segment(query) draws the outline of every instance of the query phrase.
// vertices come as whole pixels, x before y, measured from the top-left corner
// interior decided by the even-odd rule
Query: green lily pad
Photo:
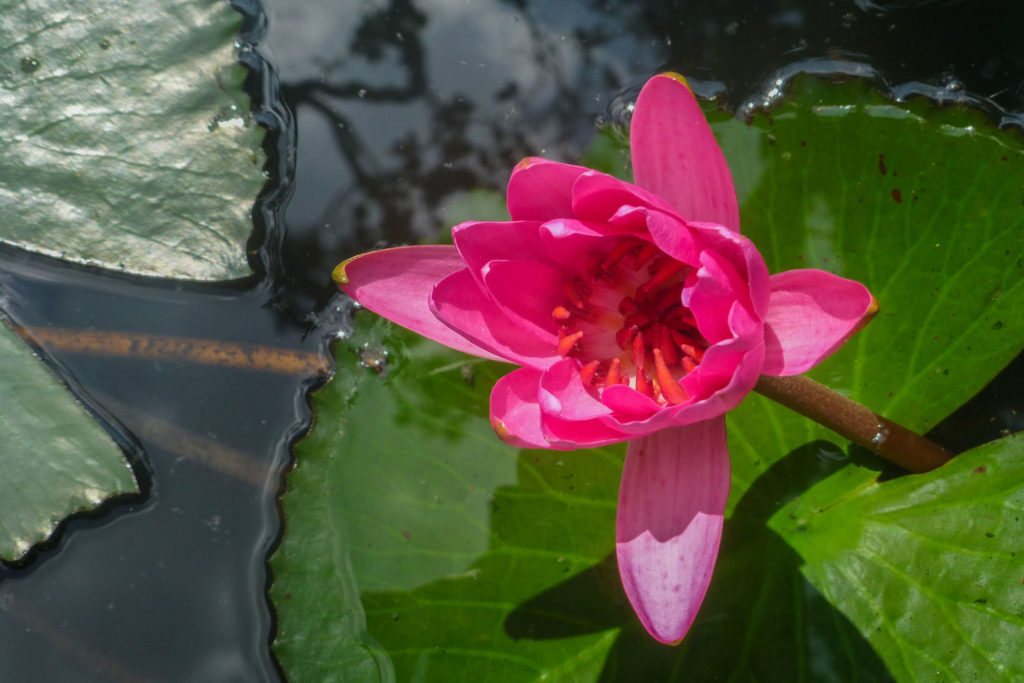
[[[0,241],[72,261],[146,275],[201,280],[229,279],[249,275],[245,245],[252,230],[250,208],[263,183],[262,130],[251,123],[248,99],[241,87],[246,71],[236,60],[233,47],[242,17],[219,0],[184,0],[170,4],[153,0],[116,0],[100,3],[68,3],[61,0],[0,1],[0,107],[5,113],[0,123]]]
[[[964,453],[936,472],[867,486],[851,493],[827,479],[772,517],[771,524],[804,558],[804,573],[859,626],[899,680],[950,680],[1017,681],[1024,678],[1024,662],[1019,655],[1024,619],[1024,436],[1018,435]]]
[[[0,323],[0,390],[0,468],[4,473],[0,480],[0,558],[10,561],[21,559],[33,545],[49,537],[61,519],[72,513],[93,508],[112,495],[139,491],[132,470],[112,439],[42,363],[24,356],[31,354],[14,332]]]
[[[812,489],[816,509],[841,508],[875,483],[885,464],[803,418],[758,396],[750,396],[728,419],[734,478],[720,557],[707,599],[690,633],[678,648],[663,647],[646,636],[625,603],[613,562],[614,508],[623,447],[569,453],[512,450],[493,437],[486,419],[488,390],[506,367],[470,360],[361,314],[357,336],[337,348],[338,378],[313,397],[318,424],[297,450],[297,465],[285,495],[286,535],[272,562],[280,627],[275,649],[291,680],[663,680],[887,680],[907,673],[893,664],[885,637],[897,637],[906,620],[892,620],[893,632],[880,636],[865,625],[864,611],[827,569],[863,541],[858,533],[836,533],[832,545],[813,556],[779,523]],[[881,312],[869,326],[812,374],[820,380],[915,430],[927,430],[972,396],[1020,351],[1024,337],[1024,282],[1021,201],[1024,149],[1018,134],[998,130],[976,111],[938,108],[924,100],[893,104],[860,80],[838,84],[800,77],[773,110],[747,123],[707,106],[737,183],[744,229],[761,249],[771,270],[816,266],[865,282],[881,302]],[[885,613],[919,604],[899,597],[914,589],[898,576],[880,573],[870,592],[886,602]],[[991,661],[1006,661],[1016,643],[991,644]],[[386,378],[367,369],[389,352]],[[928,476],[943,480],[946,468]],[[965,548],[962,563],[975,559]]]

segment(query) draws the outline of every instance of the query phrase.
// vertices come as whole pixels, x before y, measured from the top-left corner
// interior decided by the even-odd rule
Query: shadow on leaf
[[[790,453],[764,473],[746,493],[726,525],[717,569],[701,612],[684,642],[678,649],[659,644],[646,634],[627,605],[620,586],[612,594],[608,584],[618,579],[613,553],[591,568],[519,604],[505,619],[505,632],[513,638],[561,638],[623,627],[608,655],[600,679],[603,683],[643,680],[714,680],[732,677],[755,680],[865,681],[891,680],[884,665],[857,630],[799,573],[800,558],[765,524],[772,514],[788,501],[842,467],[840,463],[820,457],[822,452],[835,452],[834,445],[814,441]]]

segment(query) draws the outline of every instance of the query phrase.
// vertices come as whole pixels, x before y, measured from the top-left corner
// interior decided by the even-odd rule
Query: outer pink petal
[[[544,221],[556,218],[572,217],[571,189],[578,176],[588,171],[586,168],[547,160],[531,156],[521,161],[514,169],[509,182],[507,194],[507,203],[510,216],[514,220],[533,220]]]
[[[820,270],[800,269],[775,274],[770,277],[770,303],[765,322],[766,359],[762,372],[769,375],[795,375],[809,370],[835,351],[877,311],[877,302],[864,285]]]
[[[676,644],[683,638],[693,621],[707,591],[718,551],[730,481],[730,472],[723,416],[687,426],[661,431],[630,443],[625,461],[618,505],[616,538],[619,569],[625,591],[640,620],[653,637],[665,643]]]
[[[489,352],[495,358],[543,369],[559,359],[553,341],[539,336],[504,314],[478,286],[467,268],[463,269],[445,278],[435,286],[430,295],[430,306],[433,313],[441,323],[482,349]]]
[[[541,414],[537,399],[541,372],[535,369],[523,367],[499,379],[492,390],[490,398],[490,422],[495,431],[502,440],[511,445],[523,448],[545,448],[549,447],[541,428]]]
[[[694,96],[682,76],[675,74],[663,74],[649,79],[639,95],[631,123],[630,136],[631,154],[636,184],[664,198],[686,219],[719,223],[738,232],[740,227],[738,206],[733,182],[726,161]]]
[[[455,349],[488,359],[504,360],[501,356],[470,341],[439,320],[430,309],[429,296],[432,288],[445,277],[464,268],[464,264],[454,247],[443,245],[401,247],[366,253],[345,261],[335,269],[334,278],[342,290],[365,307],[401,326]]]

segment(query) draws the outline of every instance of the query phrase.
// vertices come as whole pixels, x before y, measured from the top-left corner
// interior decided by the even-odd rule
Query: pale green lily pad
[[[72,3],[54,0],[0,1],[0,196],[0,242],[67,260],[142,275],[201,280],[223,280],[249,275],[246,247],[252,228],[250,207],[263,182],[262,130],[252,123],[242,83],[246,72],[237,62],[234,44],[242,17],[221,0],[186,0],[169,3],[154,0]],[[4,329],[0,378],[3,476],[0,480],[0,555],[9,560],[21,557],[30,546],[46,538],[64,514],[93,507],[109,496],[137,489],[128,464],[117,446],[21,342]]]
[[[33,545],[48,538],[62,519],[71,513],[94,508],[110,496],[139,491],[132,470],[114,441],[44,365],[35,359],[13,331],[0,322],[0,374],[4,380],[0,385],[0,481],[0,558],[10,561],[21,559]]]
[[[262,130],[251,122],[248,99],[240,87],[246,70],[236,62],[234,44],[242,17],[221,0],[121,0],[69,3],[59,0],[0,0],[0,156],[0,241],[63,259],[144,275],[203,280],[232,279],[250,274],[245,246],[252,230],[250,208],[263,183]]]
[[[380,324],[363,323],[358,336],[338,351],[338,379],[314,397],[318,424],[297,450],[298,465],[283,501],[287,522],[282,548],[272,561],[276,579],[272,597],[282,619],[276,650],[292,681],[320,680],[357,658],[368,665],[350,680],[457,680],[530,681],[740,680],[888,680],[890,658],[892,633],[870,633],[859,606],[819,565],[856,545],[852,535],[836,534],[835,545],[814,556],[766,524],[813,486],[820,509],[838,505],[874,483],[884,464],[807,420],[754,395],[727,418],[735,480],[716,574],[699,617],[679,649],[660,646],[645,635],[623,601],[612,557],[614,507],[622,448],[564,453],[511,450],[492,437],[486,420],[488,388],[505,368],[468,359]],[[802,77],[768,115],[758,114],[750,124],[706,107],[737,181],[744,230],[758,244],[772,272],[799,267],[821,267],[867,283],[882,304],[876,320],[812,374],[826,383],[918,431],[928,430],[982,387],[1024,346],[1024,218],[1020,210],[1024,173],[1024,147],[1017,132],[1001,131],[976,111],[937,108],[924,99],[895,104],[861,81],[838,84]],[[923,618],[931,613],[904,596],[915,588],[891,573],[871,588],[891,614],[904,607]],[[394,372],[382,379],[358,362],[389,350]],[[953,548],[942,560],[956,572],[969,572],[976,555]],[[1020,649],[1012,639],[991,643],[990,661],[1001,663]],[[944,599],[962,602],[964,585],[952,584]],[[982,596],[1005,604],[1015,588],[1000,584],[1003,594]],[[890,669],[900,680],[918,680],[904,674],[915,667]]]

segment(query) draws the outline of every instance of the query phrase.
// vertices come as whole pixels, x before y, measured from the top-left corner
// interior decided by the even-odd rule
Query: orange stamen
[[[557,348],[558,352],[561,357],[566,357],[573,349],[578,341],[582,338],[583,334],[582,330],[571,334],[562,336],[559,340]]]
[[[587,385],[591,384],[594,376],[600,364],[600,360],[593,360],[582,367],[579,372],[582,382]]]
[[[621,363],[619,358],[615,358],[611,360],[605,380],[605,388],[613,386],[620,382],[620,369]]]
[[[571,318],[572,314],[566,307],[559,305],[554,308],[551,314],[553,319],[557,321],[564,322]]]
[[[653,398],[653,393],[650,384],[647,380],[644,369],[641,366],[637,371],[635,378],[635,389],[640,393],[649,397]]]
[[[685,391],[672,375],[667,365],[660,349],[655,348],[653,352],[656,371],[656,375],[663,397],[669,402],[676,405],[686,402],[688,400],[688,396]]]

